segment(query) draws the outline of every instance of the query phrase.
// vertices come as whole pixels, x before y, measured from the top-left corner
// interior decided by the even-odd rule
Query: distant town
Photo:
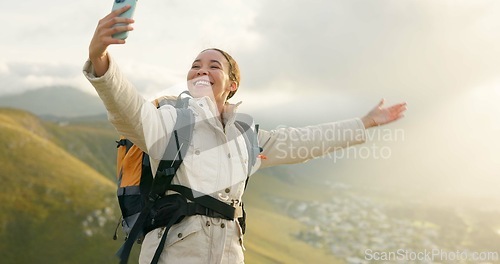
[[[467,216],[462,216],[463,212],[455,209],[437,213],[426,211],[420,207],[410,208],[400,208],[387,205],[371,197],[353,194],[349,185],[336,183],[329,186],[336,192],[329,201],[318,202],[293,201],[277,197],[270,198],[273,203],[284,210],[286,214],[306,225],[306,229],[298,231],[293,236],[315,247],[324,249],[349,263],[370,263],[374,260],[388,260],[392,263],[470,263],[470,256],[479,250],[493,252],[490,256],[483,258],[481,263],[491,263],[498,262],[499,244],[494,245],[489,249],[483,248],[479,245],[475,245],[470,233],[479,228],[467,224]],[[483,240],[491,235],[498,238],[500,234],[491,229],[486,228],[491,234],[483,234]],[[422,210],[418,213],[407,213],[412,210]],[[437,221],[431,221],[432,217],[436,217]],[[414,217],[419,215],[423,217]]]

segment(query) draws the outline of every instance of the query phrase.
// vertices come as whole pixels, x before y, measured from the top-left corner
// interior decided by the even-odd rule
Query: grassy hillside
[[[25,112],[9,109],[0,109],[0,179],[2,183],[0,189],[0,250],[2,257],[2,263],[109,263],[115,259],[110,252],[114,252],[120,244],[111,240],[112,230],[118,218],[114,200],[114,183],[104,177],[89,166],[65,151],[50,140],[51,136],[36,117]]]
[[[305,263],[343,263],[323,250],[314,247],[296,239],[292,234],[305,227],[298,222],[286,216],[280,214],[254,207],[249,206],[247,210],[249,215],[248,222],[248,230],[244,241],[246,249],[245,255],[246,263],[294,263],[298,264]]]
[[[297,238],[292,235],[308,227],[283,213],[283,210],[277,209],[270,199],[278,197],[292,200],[299,199],[307,201],[327,199],[329,194],[315,192],[304,183],[295,183],[283,177],[276,177],[280,170],[278,169],[267,169],[259,172],[251,178],[244,196],[245,207],[247,212],[247,232],[245,235],[245,245],[247,250],[245,251],[246,263],[344,263],[340,260],[328,253],[296,239]]]
[[[114,129],[107,120],[102,118],[95,119],[68,119],[67,121],[51,122],[44,122],[45,127],[52,137],[52,141],[109,179],[114,182],[115,181],[116,161],[116,145],[115,141],[118,139],[118,135]]]

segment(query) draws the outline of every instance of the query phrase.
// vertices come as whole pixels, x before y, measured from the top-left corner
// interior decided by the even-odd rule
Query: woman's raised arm
[[[130,24],[134,23],[133,19],[120,17],[118,16],[132,7],[126,6],[124,7],[113,11],[99,21],[90,44],[89,47],[89,58],[93,65],[96,77],[99,77],[105,74],[109,67],[109,59],[107,55],[107,46],[114,44],[125,44],[125,40],[113,38],[112,35],[116,33],[133,30],[133,28]],[[116,23],[122,23],[126,25],[113,27]]]

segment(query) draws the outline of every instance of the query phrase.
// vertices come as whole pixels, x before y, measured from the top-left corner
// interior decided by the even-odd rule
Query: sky
[[[138,1],[135,17],[136,23],[125,45],[109,47],[109,51],[130,80],[144,96],[149,98],[166,93],[175,94],[185,83],[186,74],[192,61],[201,50],[212,46],[227,50],[239,63],[242,73],[242,83],[232,102],[243,101],[241,108],[271,125],[304,125],[362,116],[374,107],[381,98],[386,98],[386,105],[407,101],[408,110],[404,119],[389,125],[388,129],[404,129],[405,141],[391,142],[377,142],[391,147],[392,155],[388,162],[370,161],[374,174],[383,179],[398,179],[404,183],[432,185],[438,189],[475,195],[500,184],[500,141],[497,137],[500,131],[500,3],[495,0],[280,0],[273,1],[203,0]],[[27,0],[22,2],[5,2],[0,10],[0,22],[4,25],[0,45],[0,96],[51,85],[70,85],[92,94],[96,93],[80,72],[88,54],[88,46],[98,21],[111,10],[112,1],[82,0],[69,1],[55,0],[49,2]],[[392,178],[382,175],[387,170],[392,171]]]

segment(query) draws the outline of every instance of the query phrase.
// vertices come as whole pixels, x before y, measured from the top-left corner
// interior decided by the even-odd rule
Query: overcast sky
[[[474,166],[483,168],[486,185],[500,183],[500,167],[497,161],[500,145],[496,135],[500,132],[500,1],[492,0],[261,0],[248,1],[228,0],[142,0],[137,5],[135,31],[131,32],[126,45],[110,47],[110,51],[128,77],[146,97],[176,91],[171,87],[182,87],[190,63],[203,48],[214,47],[225,49],[239,62],[242,73],[241,86],[233,101],[243,100],[242,108],[254,113],[257,117],[280,116],[269,122],[274,124],[315,122],[360,116],[368,111],[383,97],[390,104],[406,101],[409,105],[407,117],[391,127],[405,128],[408,138],[398,154],[410,165],[423,156],[434,162],[441,172],[452,166]],[[15,93],[48,85],[69,84],[90,93],[95,93],[81,73],[81,68],[88,55],[88,45],[98,20],[109,13],[113,2],[104,0],[44,1],[6,1],[0,10],[0,21],[3,26],[0,44],[0,94]],[[445,156],[452,153],[454,157],[439,163],[429,152],[430,148]],[[462,179],[471,179],[464,174]]]

